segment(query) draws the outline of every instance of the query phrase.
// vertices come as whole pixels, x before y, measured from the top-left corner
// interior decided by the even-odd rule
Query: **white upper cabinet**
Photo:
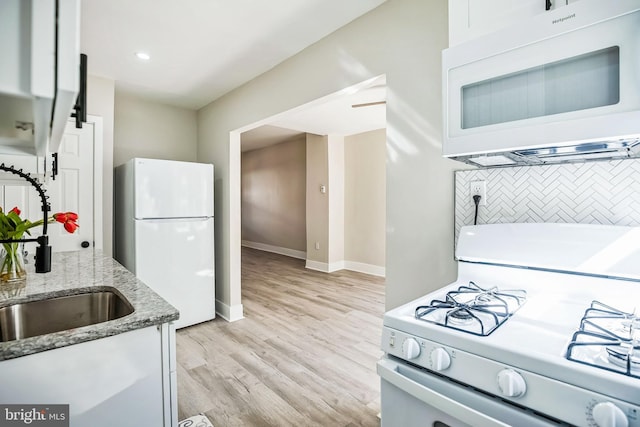
[[[0,5],[0,109],[0,154],[15,154],[44,156],[49,152],[56,152],[79,88],[79,0],[1,0]]]
[[[449,0],[449,46],[453,46],[478,37],[523,21],[531,17],[546,11],[546,0]],[[551,10],[564,6],[579,0],[551,0]]]

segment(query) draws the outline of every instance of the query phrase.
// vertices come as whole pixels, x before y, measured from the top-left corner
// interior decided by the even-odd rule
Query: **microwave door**
[[[517,150],[633,138],[640,134],[640,92],[640,63],[636,60],[640,48],[640,4],[635,3],[636,11],[588,24],[577,19],[571,30],[555,33],[534,19],[535,29],[524,26],[501,31],[443,51],[443,86],[444,132],[443,155],[450,157],[488,153],[512,152]],[[581,16],[580,3],[593,9],[595,2],[583,0],[572,5],[577,17]]]

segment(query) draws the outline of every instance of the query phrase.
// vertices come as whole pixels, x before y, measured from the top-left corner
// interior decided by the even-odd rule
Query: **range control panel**
[[[606,396],[524,370],[451,347],[446,346],[384,326],[382,336],[382,350],[389,354],[423,368],[458,381],[517,404],[577,426],[602,427],[640,427],[640,406]]]

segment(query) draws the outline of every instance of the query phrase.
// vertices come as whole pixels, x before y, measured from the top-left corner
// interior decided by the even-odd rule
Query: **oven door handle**
[[[399,364],[389,359],[382,359],[377,362],[377,371],[380,377],[421,401],[442,411],[449,414],[453,414],[460,421],[475,427],[510,427],[509,425],[486,415],[462,404],[435,391],[429,389],[407,377],[398,370]]]

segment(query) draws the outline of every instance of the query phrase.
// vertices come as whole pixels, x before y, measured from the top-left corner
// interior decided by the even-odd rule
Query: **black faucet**
[[[51,248],[48,244],[47,228],[48,222],[48,213],[50,210],[50,206],[47,200],[48,198],[40,183],[29,174],[22,171],[22,169],[16,169],[12,166],[7,166],[3,163],[0,163],[0,170],[17,175],[29,182],[37,191],[41,199],[43,216],[42,235],[36,238],[29,239],[9,240],[0,240],[0,243],[31,242],[36,242],[40,245],[36,248],[35,263],[35,269],[36,273],[46,273],[51,271]]]

